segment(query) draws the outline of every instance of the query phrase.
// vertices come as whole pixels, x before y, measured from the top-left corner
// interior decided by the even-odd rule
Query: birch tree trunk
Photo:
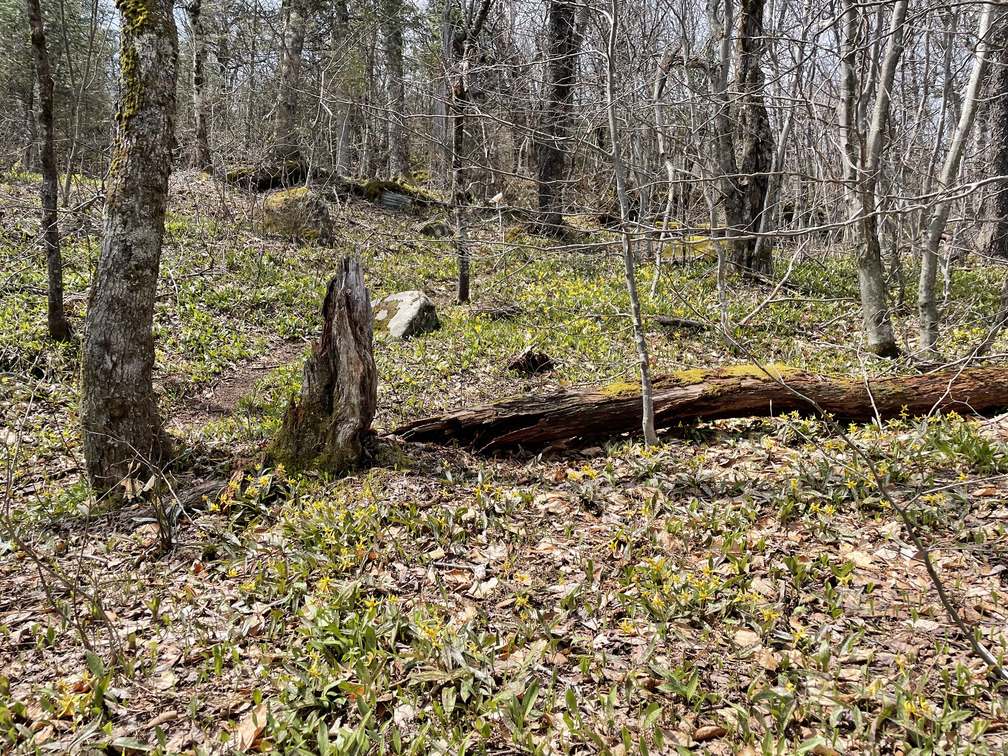
[[[979,98],[981,86],[991,48],[989,33],[993,16],[1002,12],[989,2],[984,5],[971,75],[964,98],[960,116],[943,165],[937,188],[939,192],[944,192],[955,180],[958,174],[964,148],[979,106]],[[919,330],[919,347],[925,351],[933,351],[938,340],[939,318],[936,294],[936,286],[938,263],[938,248],[947,223],[952,203],[947,195],[941,195],[935,206],[928,226],[922,257],[918,294]]]
[[[171,444],[164,432],[152,386],[154,347],[152,327],[175,125],[178,41],[171,0],[119,3],[121,22],[121,94],[116,117],[116,132],[104,214],[104,237],[88,307],[82,353],[80,413],[87,474],[97,489],[105,491],[139,470],[153,469],[170,457]]]
[[[54,89],[39,0],[27,0],[28,18],[35,60],[39,97],[39,107],[37,121],[41,136],[40,158],[42,174],[41,194],[43,241],[47,267],[48,290],[47,297],[47,325],[50,338],[57,341],[64,341],[70,338],[70,329],[64,309],[62,262],[57,212],[58,196],[58,173],[56,163],[54,143]]]

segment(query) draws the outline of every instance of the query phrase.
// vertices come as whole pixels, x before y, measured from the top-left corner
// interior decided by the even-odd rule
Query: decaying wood
[[[277,188],[289,188],[303,183],[305,178],[305,166],[297,160],[290,160],[272,164],[235,166],[228,170],[226,177],[227,182],[249,191],[263,192]]]
[[[336,274],[330,282],[322,309],[323,325],[321,340],[312,345],[312,354],[306,362],[300,398],[291,400],[282,425],[271,447],[272,457],[292,469],[315,469],[333,472],[353,470],[361,461],[364,439],[369,431],[376,407],[377,373],[373,355],[373,328],[370,301],[359,259],[344,256],[338,265]]]
[[[877,417],[884,419],[904,414],[917,415],[954,410],[962,414],[987,412],[1008,406],[1008,368],[973,368],[922,375],[865,380],[833,377],[780,366],[768,366],[769,375],[758,367],[746,366],[711,370],[693,370],[659,376],[653,382],[655,417],[657,427],[668,427],[679,422],[718,418],[770,415],[794,411],[813,414],[816,405],[843,421],[869,421]],[[562,439],[607,436],[639,431],[641,424],[640,385],[616,384],[600,389],[561,392],[540,396],[519,396],[490,405],[455,410],[441,416],[416,421],[393,431],[406,440],[465,444],[480,449],[539,444]]]
[[[524,375],[531,375],[552,370],[556,367],[553,359],[546,353],[534,350],[530,347],[509,358],[506,365],[507,369]]]
[[[332,200],[361,199],[393,210],[408,211],[435,208],[443,209],[448,206],[428,192],[398,181],[364,180],[351,179],[334,172],[324,172],[314,171],[311,176],[313,187]],[[304,184],[307,177],[305,165],[295,160],[290,160],[270,164],[234,166],[226,174],[226,181],[248,191],[263,192],[278,188],[288,188]]]
[[[713,324],[701,321],[683,318],[659,315],[652,319],[660,326],[668,328],[690,330],[707,330],[714,327]]]

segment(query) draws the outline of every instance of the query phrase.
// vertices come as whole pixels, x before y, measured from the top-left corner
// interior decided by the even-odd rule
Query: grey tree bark
[[[47,267],[48,290],[47,297],[47,325],[50,338],[60,342],[70,338],[70,327],[65,315],[62,264],[57,208],[58,202],[58,172],[56,162],[54,140],[54,87],[39,0],[27,0],[28,19],[36,68],[39,106],[36,118],[41,137],[40,158],[42,177],[41,193],[43,241]]]
[[[982,212],[983,223],[979,240],[982,255],[989,259],[1008,260],[1008,19],[1002,12],[992,24],[990,70],[986,80],[983,99],[985,103],[984,127],[991,150],[987,174],[992,177],[997,177],[983,203]],[[975,351],[978,357],[988,353],[1008,321],[1008,276],[1005,276],[1001,290],[999,308],[995,314],[987,335]]]
[[[625,279],[630,304],[631,316],[641,375],[642,397],[642,429],[647,447],[657,445],[649,354],[641,314],[635,272],[635,262],[629,225],[630,221],[630,207],[620,146],[620,132],[617,114],[615,91],[615,79],[616,51],[618,36],[618,0],[611,0],[606,57],[606,104],[611,146],[611,159],[616,180],[617,192],[620,208],[620,227]]]
[[[403,30],[405,7],[402,0],[388,0],[384,12],[383,25],[384,49],[388,70],[388,134],[390,157],[390,171],[394,180],[412,182],[412,172],[410,164],[408,135],[404,120],[406,112],[404,77]]]
[[[577,4],[572,0],[550,0],[548,5],[545,77],[543,84],[543,101],[533,142],[535,149],[537,168],[538,221],[543,230],[549,233],[559,233],[562,229],[563,186],[566,175],[566,142],[570,129],[571,112],[577,60],[580,44],[576,22]]]
[[[192,28],[193,44],[192,57],[192,87],[194,126],[194,134],[192,166],[199,170],[209,170],[211,166],[211,157],[208,134],[208,109],[206,85],[207,35],[206,24],[201,12],[202,0],[191,0],[185,8]]]
[[[471,255],[465,225],[465,194],[464,177],[465,169],[462,159],[466,115],[469,101],[469,69],[476,41],[485,23],[491,0],[474,0],[468,4],[462,0],[458,7],[459,19],[452,15],[452,1],[448,0],[444,17],[445,29],[443,33],[450,41],[450,50],[444,51],[448,58],[445,64],[451,71],[451,91],[447,104],[448,119],[452,125],[452,133],[450,155],[452,206],[455,225],[458,269],[457,290],[457,300],[461,305],[470,301]]]
[[[138,470],[153,468],[170,458],[171,444],[163,429],[152,385],[154,347],[152,327],[175,125],[178,41],[171,0],[139,0],[118,5],[121,19],[121,92],[116,119],[114,150],[107,183],[103,242],[89,301],[82,350],[80,407],[84,453],[88,476],[98,490],[107,490]]]
[[[842,133],[846,158],[845,173],[851,185],[848,194],[857,237],[855,258],[858,274],[867,347],[870,352],[886,357],[896,357],[900,352],[895,340],[887,298],[876,214],[876,188],[886,126],[889,114],[893,82],[903,47],[904,22],[907,9],[907,0],[895,0],[869,130],[862,147],[859,130],[857,83],[856,70],[858,42],[858,12],[852,0],[845,0],[843,21],[841,77]]]
[[[718,63],[710,71],[716,111],[713,119],[716,174],[721,194],[729,261],[737,270],[772,273],[772,251],[768,245],[757,245],[755,235],[761,228],[761,218],[766,197],[774,147],[764,97],[764,78],[760,61],[765,43],[763,28],[764,0],[741,0],[738,10],[738,32],[734,60],[731,55],[734,14],[733,0],[723,0],[723,19],[718,19],[713,5],[708,9],[712,30],[719,41]],[[729,73],[733,68],[734,78],[729,88]]]
[[[302,54],[308,14],[307,0],[284,0],[282,7],[284,25],[283,38],[278,75],[279,81],[279,97],[274,118],[272,148],[274,158],[278,161],[301,161],[301,147],[298,132],[298,117],[301,82]]]
[[[989,2],[984,7],[980,22],[979,39],[975,53],[973,67],[957,125],[947,152],[937,187],[939,192],[946,191],[958,175],[964,148],[979,106],[979,96],[991,46],[989,36],[992,19],[1002,12]],[[938,340],[939,318],[936,291],[938,260],[938,250],[948,219],[952,203],[947,195],[941,195],[935,205],[927,229],[922,258],[918,293],[919,331],[919,345],[922,350],[933,351]]]
[[[987,173],[990,177],[1002,177],[995,181],[984,203],[982,212],[983,222],[979,245],[985,257],[997,259],[1008,259],[1008,18],[1002,12],[992,25],[990,70],[986,81],[983,99],[985,103],[984,126],[991,152]]]
[[[291,401],[280,429],[271,447],[272,456],[292,469],[315,469],[338,473],[355,469],[361,462],[365,440],[375,414],[377,395],[377,372],[373,356],[373,316],[359,258],[343,257],[329,285],[322,309],[323,327],[321,339],[312,345],[312,354],[304,366],[304,378],[300,397]]]
[[[766,41],[764,33],[764,0],[740,0],[738,34],[735,62],[735,88],[738,92],[737,114],[735,119],[736,139],[739,148],[737,190],[740,194],[738,202],[733,204],[739,217],[727,220],[746,238],[736,240],[732,246],[731,263],[736,269],[764,274],[773,273],[772,248],[768,245],[758,245],[754,233],[767,230],[761,221],[765,205],[775,145],[764,100],[764,76],[760,62]]]

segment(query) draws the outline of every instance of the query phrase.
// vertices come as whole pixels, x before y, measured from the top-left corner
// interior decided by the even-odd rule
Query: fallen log
[[[775,365],[766,369],[750,366],[729,367],[715,370],[692,370],[655,377],[653,387],[656,427],[668,427],[682,421],[781,414],[793,411],[814,415],[817,407],[842,421],[866,422],[879,417],[883,420],[906,413],[914,417],[935,411],[973,414],[1008,407],[1008,368],[994,367],[969,368],[912,376],[865,379],[841,378]],[[393,431],[405,440],[464,444],[482,450],[521,445],[534,445],[562,439],[607,436],[640,431],[642,411],[639,384],[617,383],[604,388],[512,397],[490,405],[453,410],[441,416],[414,421]]]
[[[658,315],[653,317],[654,322],[663,327],[675,329],[692,330],[706,330],[717,327],[713,323],[683,318]]]
[[[225,181],[248,191],[262,192],[281,187],[289,188],[304,182],[305,176],[305,166],[298,161],[288,161],[279,163],[260,165],[241,165],[230,168],[225,175]]]

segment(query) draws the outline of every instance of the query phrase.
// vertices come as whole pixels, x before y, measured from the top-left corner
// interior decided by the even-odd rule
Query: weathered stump
[[[316,469],[331,472],[345,472],[356,468],[361,462],[364,439],[370,428],[376,408],[377,373],[373,355],[373,330],[371,306],[359,259],[346,257],[340,261],[336,274],[330,282],[322,309],[323,327],[321,339],[312,345],[312,353],[304,366],[304,380],[299,398],[292,398],[281,427],[271,446],[272,457],[292,470]]]

